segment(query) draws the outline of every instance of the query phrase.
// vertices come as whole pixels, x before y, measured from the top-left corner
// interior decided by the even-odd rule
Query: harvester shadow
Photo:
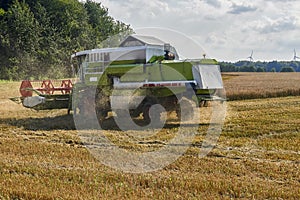
[[[61,116],[49,117],[39,118],[35,118],[29,117],[31,118],[23,118],[19,119],[13,118],[8,118],[0,119],[0,124],[9,124],[7,125],[23,128],[26,130],[31,130],[35,131],[40,130],[76,130],[72,115],[59,115]]]
[[[134,122],[137,126],[136,127],[132,127],[128,126],[129,127],[124,126],[123,125],[121,130],[114,119],[114,117],[109,117],[101,123],[101,129],[106,130],[125,131],[135,131],[148,129],[150,128],[146,126],[149,124],[145,122],[141,119],[135,119],[133,120]],[[160,128],[168,129],[172,129],[182,127],[192,127],[207,126],[210,124],[204,123],[188,123],[180,124],[180,122],[175,120],[167,120],[165,124],[161,127],[162,126],[157,126]],[[153,126],[155,127],[150,127],[151,130],[151,128],[155,129],[158,127]]]
[[[33,118],[33,117],[17,119],[15,118],[4,118],[0,119],[0,124],[6,124],[12,126],[23,128],[26,130],[34,130],[32,131],[44,130],[48,131],[55,130],[70,130],[83,129],[87,130],[92,129],[97,129],[117,131],[127,131],[144,130],[142,129],[148,125],[144,121],[139,119],[133,119],[138,128],[134,127],[127,127],[120,129],[113,117],[109,117],[102,122],[101,125],[97,124],[90,124],[86,121],[83,126],[74,123],[73,115],[59,115],[59,116],[39,118]],[[196,124],[194,123],[189,123],[181,124],[178,122],[172,120],[168,120],[163,127],[165,129],[172,129],[182,127],[191,127],[206,126],[209,124],[203,123]],[[152,128],[155,129],[155,127]]]

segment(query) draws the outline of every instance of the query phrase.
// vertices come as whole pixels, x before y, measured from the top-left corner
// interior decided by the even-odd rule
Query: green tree
[[[225,62],[221,62],[219,63],[221,71],[224,72],[236,72],[238,70],[236,66],[234,64]]]
[[[261,67],[258,67],[257,70],[257,72],[265,72],[265,68]]]
[[[6,11],[7,11],[9,7],[13,2],[13,0],[1,0],[0,3],[0,7]]]
[[[14,2],[8,9],[8,10],[3,17],[4,21],[1,24],[1,47],[4,51],[4,54],[2,58],[0,58],[4,60],[3,64],[6,66],[3,66],[1,62],[2,78],[11,79],[16,79],[19,75],[24,78],[28,76],[34,67],[36,61],[35,52],[38,46],[37,37],[38,39],[38,31],[35,31],[38,29],[37,22],[35,19],[33,14],[27,4],[23,2],[15,1]]]
[[[48,12],[45,7],[38,2],[34,6],[32,9],[34,10],[36,20],[38,21],[39,38],[37,39],[39,44],[39,48],[37,52],[37,56],[39,65],[39,71],[40,73],[35,76],[39,79],[46,78],[53,78],[62,77],[66,74],[68,70],[62,69],[58,69],[62,64],[61,60],[63,56],[61,56],[63,53],[62,49],[59,45],[60,35],[57,31],[57,28],[51,24],[50,18]]]
[[[295,72],[294,68],[289,66],[284,66],[286,67],[282,67],[280,72]]]
[[[1,61],[0,66],[0,79],[47,78],[61,78],[71,75],[70,59],[70,55],[77,51],[99,47],[103,46],[102,41],[113,35],[117,35],[113,41],[117,43],[127,35],[122,32],[132,32],[130,26],[115,20],[108,15],[108,9],[99,4],[89,0],[84,3],[77,0],[12,0],[5,0],[0,2],[0,57]]]
[[[251,65],[251,66],[246,65],[248,66],[244,66],[240,67],[240,72],[256,72],[256,70],[255,66]]]
[[[107,45],[102,43],[104,40],[108,39],[109,36],[116,36],[112,39],[109,39],[114,41],[109,41],[110,45],[112,43],[118,43],[114,45],[116,45],[120,43],[122,39],[124,39],[128,34],[132,33],[130,26],[123,23],[119,21],[115,21],[108,13],[108,9],[104,7],[99,3],[89,0],[87,0],[85,4],[84,5],[87,11],[89,24],[92,26],[92,31],[95,39],[94,40],[94,45],[98,47],[108,46]]]
[[[273,68],[269,71],[272,72],[276,72],[276,70],[277,69]]]

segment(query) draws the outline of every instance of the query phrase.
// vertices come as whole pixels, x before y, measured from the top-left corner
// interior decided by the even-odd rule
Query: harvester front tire
[[[177,109],[176,110],[177,118],[182,121],[188,121],[193,119],[194,115],[194,107],[195,109],[194,103],[193,101],[185,98],[183,98],[178,105]]]

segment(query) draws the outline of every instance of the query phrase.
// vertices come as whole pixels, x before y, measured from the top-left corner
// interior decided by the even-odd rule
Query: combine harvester
[[[175,48],[169,44],[150,36],[130,35],[116,48],[111,48],[95,49],[78,52],[71,56],[73,68],[77,74],[77,79],[75,83],[70,80],[54,81],[49,80],[39,81],[23,81],[20,88],[21,97],[19,98],[23,106],[37,110],[48,109],[68,109],[69,113],[72,109],[74,114],[83,113],[86,115],[91,112],[96,112],[100,122],[108,116],[108,113],[112,111],[119,117],[125,116],[124,113],[129,110],[131,117],[137,117],[141,115],[145,121],[149,121],[149,111],[151,106],[158,104],[162,105],[167,112],[176,111],[178,118],[182,117],[181,110],[192,112],[192,104],[196,105],[200,107],[204,102],[213,100],[224,101],[225,99],[221,98],[218,91],[223,89],[223,85],[219,66],[216,60],[203,58],[190,60],[180,60]],[[160,112],[155,114],[159,116]]]

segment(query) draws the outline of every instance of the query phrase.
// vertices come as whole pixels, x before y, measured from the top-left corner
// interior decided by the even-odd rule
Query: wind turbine
[[[248,57],[246,58],[249,58],[250,61],[253,61],[253,56],[252,58],[253,54],[253,50],[252,49],[251,55]]]
[[[294,48],[294,55],[293,59],[295,62],[297,58],[298,60],[300,57],[299,58],[296,54],[296,50]]]

